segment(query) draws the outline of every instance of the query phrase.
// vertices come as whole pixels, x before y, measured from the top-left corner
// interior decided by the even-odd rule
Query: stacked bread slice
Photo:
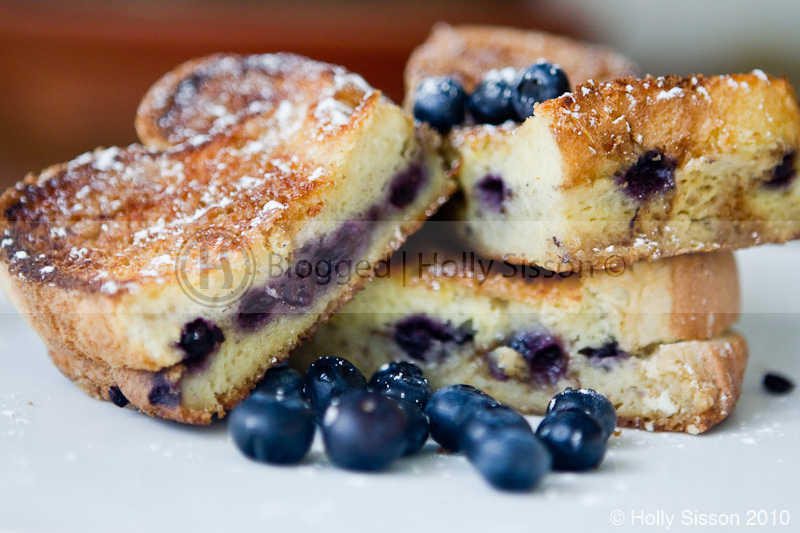
[[[637,78],[631,63],[610,50],[543,34],[508,29],[441,26],[414,52],[406,70],[407,108],[413,108],[415,89],[427,76],[449,76],[470,92],[490,69],[520,68],[541,60],[560,64],[572,83],[573,91],[535,105],[533,116],[519,124],[466,124],[455,127],[446,137],[448,160],[462,190],[445,214],[422,230],[427,235],[396,255],[390,267],[292,356],[300,367],[317,357],[334,353],[352,359],[369,371],[396,357],[421,363],[435,386],[469,382],[527,413],[543,414],[548,398],[566,386],[595,388],[616,405],[621,424],[652,430],[703,432],[727,417],[738,400],[748,353],[744,337],[729,329],[740,312],[737,271],[730,250],[756,244],[781,242],[800,237],[800,183],[796,180],[800,117],[795,94],[785,79],[772,78],[758,71],[745,75]]]

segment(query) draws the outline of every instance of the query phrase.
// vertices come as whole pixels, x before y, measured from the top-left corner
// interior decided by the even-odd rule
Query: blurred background
[[[399,102],[402,98],[402,72],[408,54],[425,39],[434,22],[495,24],[539,29],[610,44],[636,60],[643,70],[652,74],[723,73],[759,68],[776,75],[785,74],[797,85],[800,80],[800,34],[800,0],[677,0],[663,1],[583,0],[495,0],[491,2],[476,0],[296,0],[288,3],[271,0],[80,0],[74,1],[0,0],[0,187],[10,186],[28,173],[71,158],[97,146],[125,145],[136,141],[133,125],[136,107],[147,88],[164,73],[188,58],[219,51],[236,52],[289,51],[344,65]]]

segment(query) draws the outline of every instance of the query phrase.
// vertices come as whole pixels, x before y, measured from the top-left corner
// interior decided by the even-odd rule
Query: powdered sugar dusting
[[[76,273],[96,283],[102,292],[112,294],[130,288],[125,280],[145,276],[157,277],[173,264],[183,243],[205,227],[218,224],[246,232],[270,230],[271,223],[301,195],[313,194],[313,183],[333,173],[329,152],[314,150],[318,136],[326,137],[345,126],[374,90],[359,76],[340,68],[286,54],[255,56],[230,56],[200,65],[180,79],[171,74],[148,97],[157,129],[173,147],[163,150],[137,145],[99,150],[83,154],[64,167],[48,170],[37,179],[40,187],[57,180],[58,188],[48,188],[48,224],[42,231],[47,240],[48,257],[30,258],[24,250],[14,250],[13,234],[5,233],[1,247],[11,249],[20,276],[32,271],[41,275],[53,273],[51,264],[66,272],[74,265]],[[29,189],[17,188],[20,205],[27,209],[39,209],[39,199]],[[35,270],[24,270],[21,263],[30,263]],[[59,239],[60,249],[53,250],[53,239]],[[77,265],[91,261],[89,270]]]
[[[684,90],[679,87],[674,87],[668,91],[663,91],[665,90],[660,91],[656,97],[657,101],[661,100],[670,99],[677,97],[684,96]]]

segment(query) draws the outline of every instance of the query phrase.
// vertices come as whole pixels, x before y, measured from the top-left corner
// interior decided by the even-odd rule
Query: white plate
[[[379,474],[350,473],[334,468],[325,460],[318,441],[306,462],[299,467],[271,467],[247,461],[232,445],[223,422],[201,429],[156,420],[86,397],[51,365],[39,339],[1,297],[0,303],[0,529],[20,531],[216,531],[221,532],[318,530],[335,531],[471,531],[512,533],[518,531],[618,531],[653,522],[653,529],[666,529],[670,517],[673,532],[709,520],[770,523],[791,522],[781,530],[799,531],[800,515],[797,492],[800,462],[799,391],[783,396],[768,395],[760,384],[765,371],[773,369],[800,381],[800,278],[794,269],[800,262],[800,247],[797,243],[781,247],[767,246],[738,253],[746,310],[738,327],[749,339],[751,358],[740,403],[731,418],[707,435],[653,434],[628,429],[611,441],[608,455],[600,470],[586,474],[551,474],[537,491],[520,495],[499,492],[488,487],[463,457],[438,455],[430,442],[420,456],[401,461],[392,471]]]

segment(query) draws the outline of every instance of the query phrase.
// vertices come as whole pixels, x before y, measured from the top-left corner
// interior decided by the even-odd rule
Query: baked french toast
[[[464,221],[460,231],[485,255],[545,266],[553,271],[580,270],[582,262],[599,266],[616,259],[629,262],[703,251],[742,248],[765,243],[780,243],[800,237],[800,185],[797,180],[800,113],[794,92],[786,80],[755,73],[738,75],[624,79],[600,84],[588,83],[577,87],[573,93],[536,105],[533,117],[516,128],[481,126],[459,130],[450,138],[461,162],[458,178],[466,199],[456,217]]]
[[[433,242],[410,242],[393,257],[388,273],[367,283],[366,288],[292,354],[289,363],[303,369],[316,359],[333,353],[344,355],[367,375],[385,363],[402,359],[422,366],[434,389],[460,383],[472,384],[502,402],[529,414],[544,414],[550,397],[567,387],[589,387],[601,393],[615,405],[620,424],[643,429],[700,433],[714,426],[731,413],[739,397],[748,354],[745,339],[729,329],[738,317],[740,304],[736,266],[731,252],[692,254],[655,261],[558,274],[537,268],[498,262],[461,249],[451,248],[440,238]],[[431,231],[428,227],[411,239]]]
[[[703,251],[741,248],[764,243],[779,243],[800,237],[800,186],[797,179],[800,112],[794,91],[785,79],[771,77],[760,71],[739,75],[631,78],[632,65],[603,49],[545,35],[498,28],[441,27],[414,52],[406,70],[406,108],[414,107],[415,87],[427,76],[449,76],[461,81],[469,92],[483,76],[543,60],[560,65],[573,91],[538,102],[526,120],[495,125],[464,123],[449,133],[450,158],[464,197],[452,216],[461,222],[459,231],[467,243],[485,256],[565,271],[579,270],[589,262],[597,269],[610,260],[636,261]]]
[[[435,138],[415,129],[410,117],[357,76],[339,67],[288,54],[249,56],[217,55],[190,62],[163,77],[144,100],[136,126],[145,144],[99,150],[27,177],[0,197],[0,279],[5,292],[41,336],[58,368],[89,395],[138,409],[150,415],[188,423],[206,424],[238,403],[272,365],[282,360],[300,339],[339,308],[372,274],[372,266],[396,249],[451,194],[453,186],[443,172]]]

